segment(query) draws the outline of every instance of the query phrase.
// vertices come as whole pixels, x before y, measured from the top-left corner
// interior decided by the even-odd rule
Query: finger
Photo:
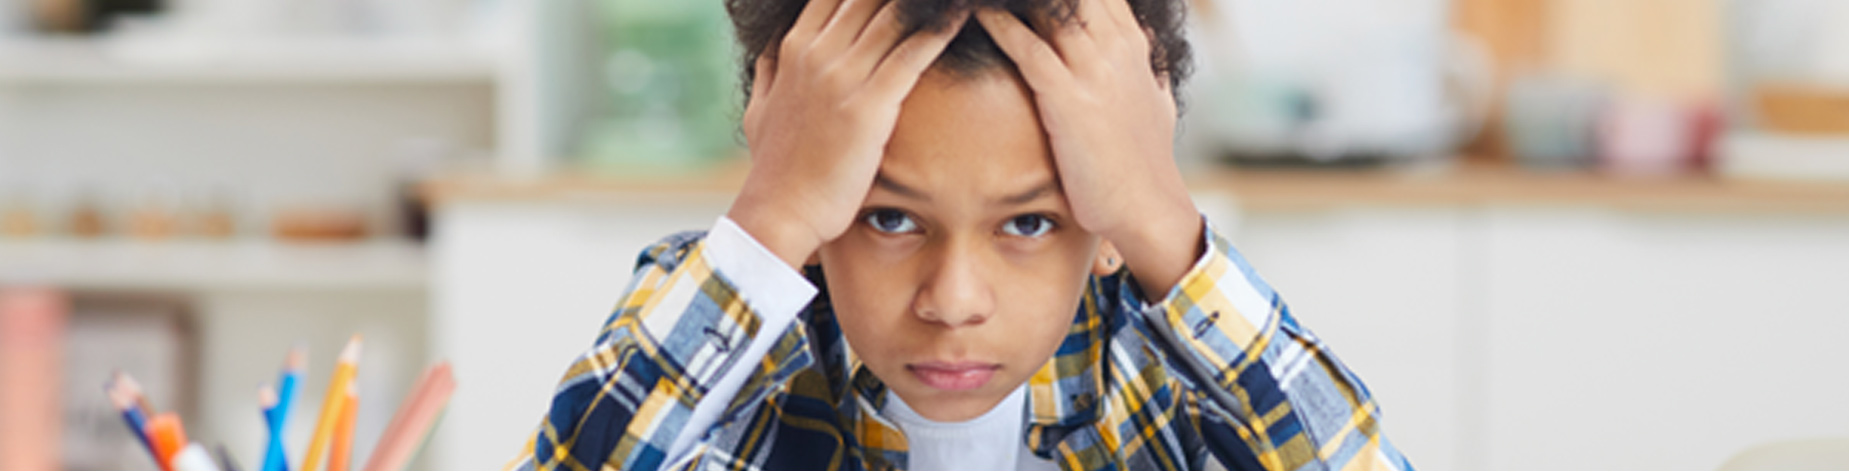
[[[1109,22],[1115,30],[1123,33],[1144,31],[1138,21],[1127,0],[1086,0],[1091,2],[1103,4],[1103,14],[1109,18]]]
[[[1084,31],[1094,38],[1108,38],[1117,33],[1118,30],[1114,18],[1103,4],[1106,0],[1079,0],[1078,17],[1078,23]]]
[[[977,13],[977,18],[999,47],[1015,62],[1023,77],[1037,93],[1046,93],[1053,90],[1062,90],[1074,80],[1070,71],[1057,52],[1044,40],[1011,13],[993,9],[985,9]]]
[[[754,64],[754,71],[751,98],[755,101],[768,95],[776,78],[776,64],[768,52],[759,54]]]
[[[968,19],[969,11],[960,13],[939,31],[922,30],[907,38],[891,51],[877,67],[870,85],[871,91],[884,99],[901,100],[908,94],[926,70],[932,65]]]
[[[1034,27],[1057,54],[1063,59],[1064,63],[1075,69],[1084,70],[1098,62],[1097,45],[1088,29],[1096,26],[1088,26],[1089,18],[1099,17],[1094,13],[1088,13],[1088,9],[1095,8],[1094,0],[1082,0],[1074,2],[1077,8],[1066,21],[1061,21],[1050,14],[1028,15]]]
[[[1138,60],[1150,61],[1152,57],[1152,53],[1157,44],[1157,32],[1152,28],[1145,27],[1138,29],[1142,34],[1134,39],[1135,51],[1139,56]]]
[[[904,31],[904,26],[898,18],[899,10],[897,1],[890,1],[881,9],[847,53],[846,65],[859,74],[868,74],[882,62],[902,38]]]
[[[834,17],[825,26],[816,40],[814,52],[832,57],[848,49],[867,27],[870,20],[886,1],[880,0],[846,0]]]
[[[1088,7],[1083,9],[1086,14],[1093,15],[1089,21],[1091,38],[1102,47],[1099,52],[1108,55],[1115,61],[1126,61],[1147,62],[1151,43],[1147,35],[1148,30],[1139,25],[1127,0],[1080,0]]]
[[[754,130],[767,100],[774,81],[774,67],[773,62],[768,56],[760,55],[754,66],[754,76],[748,102],[742,120],[742,124],[745,130],[749,132]]]
[[[797,21],[785,35],[784,42],[798,44],[805,46],[809,45],[836,10],[842,0],[809,0]]]

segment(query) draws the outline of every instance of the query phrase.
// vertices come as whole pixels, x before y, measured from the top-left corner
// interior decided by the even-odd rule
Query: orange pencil
[[[361,346],[361,337],[356,334],[350,340],[342,351],[332,375],[315,430],[303,458],[302,466],[298,470],[306,471],[323,470],[321,461],[331,442],[334,434],[339,425],[348,391],[348,385],[356,375]]]
[[[350,470],[350,464],[351,448],[353,440],[353,431],[358,406],[357,381],[349,381],[347,385],[346,397],[343,402],[339,419],[333,437],[326,471],[345,471]]]
[[[148,434],[153,445],[157,462],[163,470],[173,471],[172,458],[188,444],[181,420],[177,413],[170,412],[153,415],[147,422]]]
[[[428,369],[388,425],[367,462],[365,470],[377,471],[404,470],[415,452],[422,444],[440,415],[456,386],[448,362],[441,362]]]

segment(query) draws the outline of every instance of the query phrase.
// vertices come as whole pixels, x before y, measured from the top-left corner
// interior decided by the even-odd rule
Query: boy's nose
[[[927,278],[914,304],[914,313],[923,320],[955,327],[980,324],[993,314],[994,306],[994,294],[983,273],[980,254],[975,254],[970,251],[953,247],[941,252],[942,256],[936,261],[934,273]]]

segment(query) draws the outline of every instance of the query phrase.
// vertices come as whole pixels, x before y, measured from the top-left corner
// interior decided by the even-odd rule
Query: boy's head
[[[747,99],[755,76],[754,64],[762,53],[776,54],[777,48],[771,46],[778,43],[797,20],[809,0],[725,0],[741,50],[740,70],[742,87]],[[1127,0],[1138,22],[1150,33],[1151,67],[1156,73],[1167,77],[1172,91],[1177,91],[1191,72],[1191,50],[1183,31],[1187,0]],[[987,7],[1000,8],[1012,12],[1033,26],[1071,21],[1079,0],[880,0],[899,1],[900,17],[910,32],[941,27],[958,11]],[[1013,69],[1014,64],[975,20],[966,23],[940,56],[933,68],[963,76]]]
[[[1121,265],[1109,244],[1078,226],[1066,201],[1031,89],[976,21],[971,20],[906,98],[874,183],[852,228],[818,250],[837,318],[854,352],[889,388],[920,414],[937,421],[963,421],[988,411],[1051,359],[1080,305],[1088,275],[1106,275]],[[1186,74],[1187,48],[1180,31],[1183,0],[1129,0],[1152,39],[1151,67],[1177,86]],[[774,51],[807,0],[727,0],[749,66],[759,51]],[[905,20],[914,30],[927,28],[968,4],[1002,5],[1033,24],[1070,21],[1072,0],[890,0],[902,2]],[[748,91],[752,68],[745,66]]]

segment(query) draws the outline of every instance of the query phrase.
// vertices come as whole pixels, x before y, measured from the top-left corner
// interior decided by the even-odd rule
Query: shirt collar
[[[1088,282],[1083,298],[1066,335],[1055,353],[1027,382],[1027,414],[1026,446],[1038,456],[1050,459],[1058,443],[1070,433],[1095,421],[1101,393],[1104,389],[1101,365],[1111,321],[1105,314],[1111,312],[1110,300],[1135,294],[1111,293],[1129,289],[1124,277],[1115,276],[1100,278],[1093,275]],[[862,426],[877,424],[891,428],[889,421],[877,415],[886,405],[888,388],[849,348],[835,320],[825,278],[818,266],[805,267],[805,275],[821,290],[808,310],[807,329],[792,330],[791,344],[801,345],[799,350],[812,352],[814,357],[802,356],[773,376],[772,382],[784,381],[795,370],[808,367],[819,358],[845,408],[873,418],[862,418]],[[852,373],[842,379],[841,373]]]

